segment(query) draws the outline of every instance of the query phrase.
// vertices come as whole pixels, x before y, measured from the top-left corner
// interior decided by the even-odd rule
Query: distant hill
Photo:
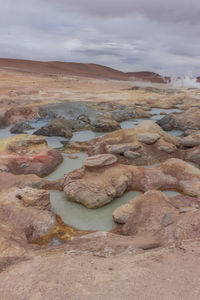
[[[164,83],[165,79],[160,75],[153,72],[146,72],[148,71],[140,72],[127,72],[127,73],[108,67],[102,65],[94,64],[79,63],[69,62],[63,62],[53,61],[45,62],[28,60],[12,59],[8,59],[0,58],[0,68],[8,69],[17,71],[24,72],[43,74],[52,74],[69,75],[82,76],[96,78],[118,79],[121,80],[138,80],[154,82],[160,83]]]

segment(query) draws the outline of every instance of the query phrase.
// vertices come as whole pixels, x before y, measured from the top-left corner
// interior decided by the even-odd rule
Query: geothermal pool
[[[116,225],[112,218],[112,214],[115,209],[125,203],[126,203],[142,193],[135,191],[129,191],[119,198],[117,198],[110,203],[100,208],[94,209],[90,209],[78,203],[72,202],[68,200],[66,194],[63,192],[51,190],[50,193],[50,199],[52,207],[52,211],[57,214],[61,216],[62,220],[67,224],[81,230],[100,230],[105,231],[112,230]],[[67,156],[69,155],[64,155],[64,159],[63,162],[53,173],[46,177],[46,179],[51,180],[55,180],[62,177],[63,175],[76,169],[82,167],[82,161],[88,156],[83,153],[77,153],[72,155],[77,159],[72,159]],[[180,193],[173,191],[165,191],[163,192],[169,196],[174,196]],[[156,164],[151,166],[142,166],[150,168],[160,165]]]
[[[112,213],[116,208],[129,201],[142,193],[135,191],[126,192],[122,197],[116,199],[105,206],[97,209],[89,209],[78,203],[72,202],[68,200],[64,192],[54,191],[50,191],[50,199],[52,207],[52,211],[61,216],[64,222],[69,225],[81,230],[100,230],[107,231],[112,229],[116,226],[112,218]],[[68,155],[63,152],[64,159],[61,165],[52,173],[45,179],[52,180],[59,179],[64,175],[82,166],[82,162],[87,157],[86,153],[75,153]],[[83,130],[78,132],[74,132],[71,141],[88,141],[92,139],[105,134],[105,133],[96,132],[89,130]],[[153,108],[150,112],[152,116],[151,120],[155,121],[155,122],[163,117],[162,111],[166,113],[177,112],[181,112],[178,108],[168,109]],[[58,148],[62,151],[63,146],[62,141],[68,141],[70,140],[62,137],[45,137],[50,147]],[[135,127],[146,119],[141,118],[141,119],[128,120],[120,123],[122,129],[126,129]],[[10,127],[0,130],[0,139],[13,135],[10,132]],[[44,124],[40,122],[36,124],[32,124],[36,129],[27,130],[26,133],[31,134],[40,127],[44,125]],[[182,135],[182,131],[177,130],[174,130],[167,132],[172,135],[177,136]],[[171,191],[165,191],[166,194],[170,196],[178,194],[178,193]],[[149,167],[156,166],[154,165]]]
[[[142,193],[136,192],[127,192],[121,197],[112,201],[112,202],[100,208],[94,209],[89,209],[78,203],[68,201],[64,192],[54,191],[50,191],[50,197],[52,209],[56,214],[60,215],[62,219],[65,223],[82,230],[96,230],[107,231],[113,229],[116,225],[112,218],[112,214],[115,209],[125,203],[129,201]]]

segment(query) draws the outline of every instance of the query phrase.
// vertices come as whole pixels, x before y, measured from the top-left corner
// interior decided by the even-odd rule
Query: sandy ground
[[[35,257],[29,261],[26,261],[10,267],[0,275],[0,300],[64,300],[68,299],[79,300],[105,300],[115,299],[140,300],[200,300],[200,270],[199,266],[200,258],[200,242],[192,242],[190,241],[176,248],[156,250],[134,255],[123,255],[111,257],[103,257],[90,254],[70,254],[62,250],[53,250],[49,253],[45,253]]]
[[[53,102],[65,100],[113,100],[121,98],[121,91],[130,87],[132,82],[104,79],[91,79],[78,76],[48,75],[29,74],[10,71],[5,71],[0,69],[0,99],[10,99],[17,100],[36,101],[37,102],[42,101]],[[122,96],[128,99],[129,95],[129,92],[127,92],[128,95]]]
[[[28,73],[5,70],[0,68],[0,104],[5,106],[9,104],[18,103],[20,104],[25,103],[25,104],[32,103],[37,104],[53,102],[60,102],[69,100],[98,101],[115,101],[127,103],[132,103],[147,99],[158,100],[166,98],[166,95],[158,94],[141,90],[130,90],[131,87],[139,85],[136,83],[138,82],[107,79],[84,78],[86,77],[67,75],[69,76],[54,74],[40,74]],[[161,88],[166,87],[164,84],[154,84],[152,85]],[[173,95],[169,97],[173,98]]]

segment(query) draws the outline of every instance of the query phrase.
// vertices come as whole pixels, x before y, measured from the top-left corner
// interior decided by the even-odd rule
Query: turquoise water
[[[55,171],[46,177],[46,179],[51,180],[55,180],[61,178],[63,175],[68,173],[72,171],[81,167],[82,167],[82,163],[83,161],[87,156],[85,153],[81,152],[82,153],[78,153],[67,155],[68,154],[63,154],[63,162],[59,165]]]
[[[64,192],[54,191],[50,191],[50,198],[52,207],[52,211],[56,213],[61,216],[62,220],[67,224],[77,228],[81,230],[103,230],[107,231],[113,229],[116,225],[112,218],[112,214],[115,209],[125,203],[129,201],[141,193],[137,192],[127,192],[121,197],[114,200],[110,203],[100,208],[94,209],[89,209],[78,203],[72,202],[68,200]]]

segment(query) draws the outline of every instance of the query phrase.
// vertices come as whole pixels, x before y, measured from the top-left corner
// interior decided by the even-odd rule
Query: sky
[[[109,66],[124,71],[153,71],[165,75],[175,76],[191,73],[200,76],[200,0],[194,0],[67,0],[0,0],[0,57],[38,60],[47,61],[65,61],[95,63]]]

